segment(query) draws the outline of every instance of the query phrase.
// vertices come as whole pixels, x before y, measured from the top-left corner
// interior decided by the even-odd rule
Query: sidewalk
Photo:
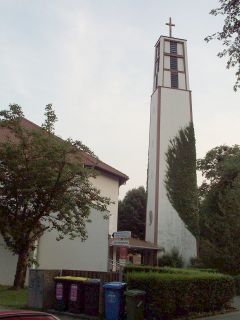
[[[240,296],[236,296],[233,301],[232,306],[237,309],[236,311],[224,314],[212,316],[210,317],[198,318],[197,320],[231,320],[240,320]]]

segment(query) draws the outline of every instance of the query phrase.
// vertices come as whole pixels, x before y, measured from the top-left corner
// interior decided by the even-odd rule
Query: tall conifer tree
[[[173,207],[178,213],[190,232],[198,239],[199,237],[199,223],[198,200],[197,189],[196,166],[196,156],[195,137],[193,123],[190,123],[186,128],[180,129],[176,137],[171,140],[166,154],[167,168],[165,183],[169,200]]]

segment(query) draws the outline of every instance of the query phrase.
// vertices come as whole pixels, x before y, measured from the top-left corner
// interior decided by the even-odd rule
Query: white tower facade
[[[187,49],[186,40],[170,37],[161,36],[155,46],[154,74],[153,85],[153,92],[151,98],[149,141],[148,168],[148,194],[147,205],[146,228],[146,240],[164,248],[166,252],[170,251],[173,247],[177,248],[187,264],[191,257],[196,257],[196,240],[192,234],[188,231],[185,225],[175,210],[170,203],[168,199],[164,182],[166,173],[166,155],[170,139],[174,138],[178,133],[179,129],[183,128],[188,125],[192,118],[192,103],[188,72]]]

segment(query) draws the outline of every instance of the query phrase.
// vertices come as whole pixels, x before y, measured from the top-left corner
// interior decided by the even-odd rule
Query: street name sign
[[[129,240],[125,240],[117,239],[115,240],[113,240],[112,243],[113,246],[129,246]]]
[[[119,232],[114,232],[114,238],[120,239],[122,238],[126,238],[124,239],[129,238],[131,238],[131,231],[117,231]]]

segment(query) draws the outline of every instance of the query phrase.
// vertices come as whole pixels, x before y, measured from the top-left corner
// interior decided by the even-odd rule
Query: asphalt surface
[[[234,312],[208,317],[197,318],[197,320],[236,320],[240,320],[240,296],[236,296],[234,299],[233,304],[232,304],[235,309],[236,307],[236,311]],[[66,315],[56,314],[59,319],[62,320],[74,320],[81,319],[85,320],[90,318],[81,317]],[[0,306],[0,310],[6,310],[6,308],[1,307],[1,304]]]
[[[205,320],[203,319],[212,320],[239,320],[240,318],[240,313],[239,311],[237,312],[231,313],[220,315],[216,315],[216,316],[200,318],[196,319],[197,320]]]
[[[209,317],[197,318],[196,320],[217,320],[240,320],[240,296],[236,296],[238,297],[235,297],[233,302],[232,305],[235,309],[236,307],[236,311],[234,312],[218,315],[213,316]],[[58,317],[62,320],[75,320],[78,318],[74,318],[70,316],[62,315],[58,315]],[[82,319],[84,319],[83,317]]]

